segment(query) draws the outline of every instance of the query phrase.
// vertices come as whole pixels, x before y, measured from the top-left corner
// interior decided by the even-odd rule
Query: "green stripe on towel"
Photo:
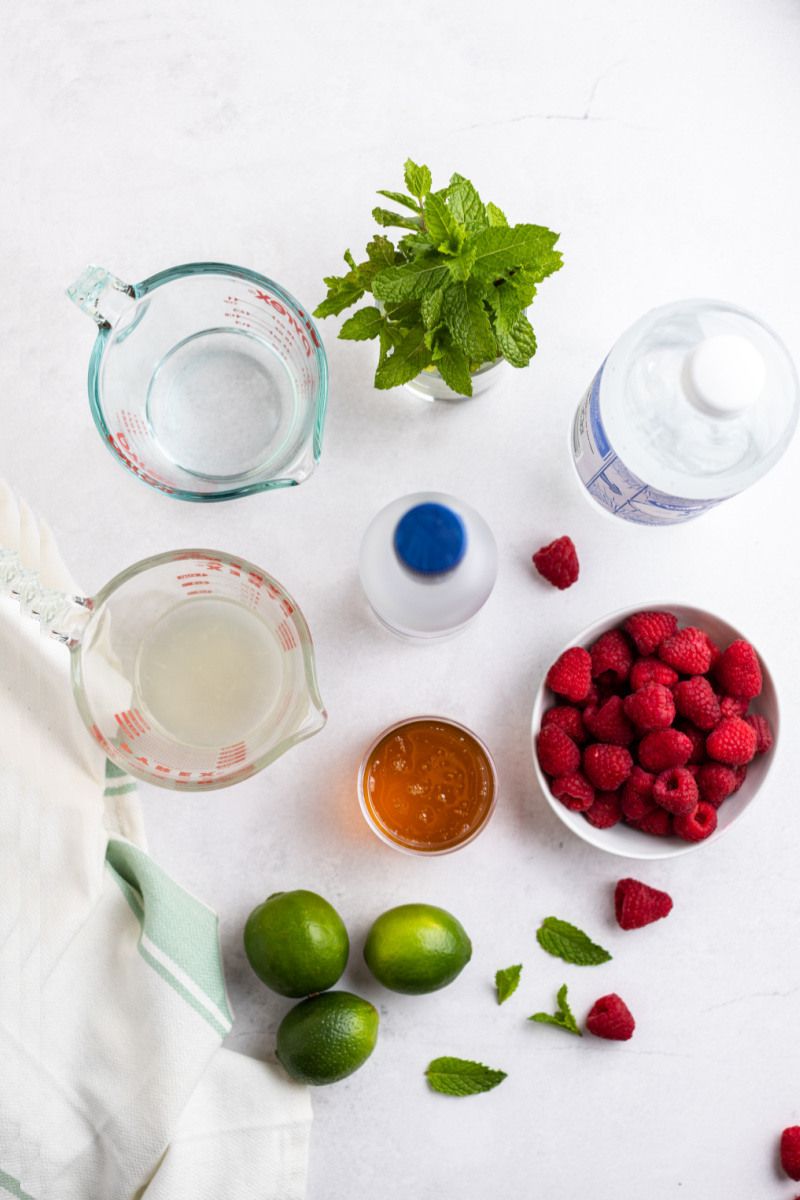
[[[13,1177],[0,1169],[0,1189],[14,1197],[18,1200],[35,1200],[32,1196],[23,1190],[20,1183]]]

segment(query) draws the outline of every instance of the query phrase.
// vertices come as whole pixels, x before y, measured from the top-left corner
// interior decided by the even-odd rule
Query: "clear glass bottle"
[[[645,315],[616,342],[579,405],[572,431],[572,455],[581,485],[604,511],[645,526],[688,521],[752,485],[774,465],[786,449],[797,424],[800,396],[797,373],[786,348],[774,332],[755,316],[733,305],[713,300],[691,300],[668,304]]]
[[[497,576],[498,558],[496,542],[486,522],[471,506],[444,493],[422,492],[401,497],[380,510],[368,527],[360,544],[359,567],[363,589],[378,619],[399,638],[417,643],[443,641],[462,631],[476,616],[491,594]]]

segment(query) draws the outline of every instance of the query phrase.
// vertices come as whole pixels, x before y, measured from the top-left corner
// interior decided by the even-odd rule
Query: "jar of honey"
[[[432,856],[448,853],[470,843],[487,824],[497,802],[497,772],[487,747],[469,730],[455,721],[425,715],[397,723],[381,733],[368,749],[360,767],[358,786],[359,800],[366,820],[382,840],[402,852]]]

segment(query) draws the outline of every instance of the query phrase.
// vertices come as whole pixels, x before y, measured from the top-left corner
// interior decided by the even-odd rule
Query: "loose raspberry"
[[[671,836],[673,832],[673,816],[665,810],[657,806],[653,810],[647,813],[637,822],[630,823],[643,832],[659,836]]]
[[[568,588],[577,581],[579,574],[579,564],[576,549],[571,539],[567,536],[563,536],[543,547],[532,556],[532,560],[539,574],[546,580],[560,590]]]
[[[666,728],[672,724],[676,710],[671,691],[660,683],[650,682],[624,699],[624,713],[639,729],[647,731]]]
[[[618,924],[624,930],[628,930],[640,928],[667,916],[673,907],[673,901],[667,893],[651,887],[631,878],[625,878],[618,882],[615,889],[615,911]]]
[[[719,700],[721,718],[740,717],[744,717],[747,713],[749,706],[749,699],[724,695]]]
[[[623,787],[620,800],[623,815],[630,820],[639,820],[656,807],[655,802],[651,797],[656,776],[645,771],[640,766],[634,766]]]
[[[800,1126],[792,1126],[783,1130],[780,1143],[780,1156],[783,1169],[792,1180],[800,1182]]]
[[[627,681],[633,664],[634,657],[629,638],[620,629],[612,629],[602,635],[591,648],[592,672],[593,679],[602,676],[607,672],[613,672],[618,681]]]
[[[639,654],[645,656],[654,654],[663,641],[674,633],[677,629],[677,619],[671,614],[663,612],[649,612],[645,611],[634,614],[626,620],[624,628],[633,639]]]
[[[598,741],[603,743],[627,747],[634,740],[634,729],[623,710],[623,700],[618,696],[612,696],[597,708],[592,707],[584,710],[584,722],[591,735]]]
[[[546,682],[551,689],[573,701],[577,702],[586,698],[591,686],[591,658],[588,651],[581,647],[573,647],[566,650],[549,670]]]
[[[673,815],[684,815],[693,811],[699,799],[698,785],[690,772],[683,767],[673,767],[660,773],[653,786],[652,797],[658,805]]]
[[[751,644],[739,638],[729,645],[717,663],[715,669],[715,676],[725,693],[732,696],[751,699],[759,695],[762,687],[762,675],[757,656]]]
[[[612,827],[622,819],[622,811],[618,792],[597,792],[594,803],[584,811],[584,816],[594,827],[603,829]]]
[[[673,691],[675,707],[678,712],[689,720],[699,729],[707,732],[713,729],[721,718],[720,706],[709,680],[703,676],[694,676],[690,679],[677,683]]]
[[[678,815],[673,818],[673,832],[683,840],[691,842],[698,842],[710,836],[717,827],[717,811],[711,804],[705,801],[699,801],[696,807],[690,814]]]
[[[557,725],[578,745],[582,744],[587,738],[581,711],[576,707],[568,705],[553,706],[545,712],[542,718],[542,727],[551,724]]]
[[[700,764],[707,760],[705,748],[706,734],[697,728],[689,721],[684,718],[680,718],[674,723],[674,728],[683,733],[689,738],[692,744],[692,751],[685,765],[687,766]]]
[[[623,747],[597,743],[587,747],[583,753],[583,771],[590,781],[599,791],[616,791],[630,775],[633,763],[630,753]]]
[[[748,763],[755,754],[757,738],[754,728],[743,719],[734,717],[722,720],[705,741],[708,756],[716,761],[735,766]]]
[[[657,658],[650,657],[648,658],[639,658],[634,662],[629,679],[631,690],[636,691],[646,683],[653,682],[661,684],[671,689],[678,681],[679,677],[677,672]]]
[[[581,752],[573,740],[561,729],[552,723],[541,728],[537,742],[537,751],[540,764],[545,773],[554,777],[570,775],[577,771],[581,763]]]
[[[631,1038],[635,1028],[634,1018],[625,1004],[617,994],[609,994],[597,1000],[587,1016],[586,1023],[588,1030],[594,1035],[602,1039],[625,1041]]]
[[[756,736],[756,741],[755,754],[761,754],[766,752],[772,747],[773,739],[769,723],[765,717],[759,714],[752,714],[744,718],[747,724],[751,725],[755,732]]]
[[[592,785],[579,770],[570,775],[558,778],[551,782],[551,792],[558,799],[571,811],[585,811],[594,803],[595,795],[595,790]]]
[[[646,770],[657,774],[670,767],[684,766],[691,755],[693,747],[690,737],[676,729],[662,729],[647,733],[639,744],[638,752],[639,764]]]
[[[736,790],[736,776],[731,768],[720,763],[706,763],[700,767],[696,779],[700,799],[710,804],[716,809],[730,795]]]
[[[691,675],[703,675],[709,670],[712,654],[706,634],[698,628],[687,626],[666,639],[659,647],[658,654],[661,659],[680,673]]]

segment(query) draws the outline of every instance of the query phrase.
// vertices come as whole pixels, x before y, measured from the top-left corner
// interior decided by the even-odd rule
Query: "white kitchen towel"
[[[135,782],[107,760],[85,730],[71,696],[68,649],[43,636],[12,599],[0,598],[0,1065],[0,1195],[41,1200],[302,1200],[305,1190],[311,1111],[308,1089],[290,1081],[279,1065],[258,1062],[220,1047],[233,1022],[225,990],[215,914],[173,880],[147,855]],[[76,592],[47,528],[39,530],[24,507],[18,522],[12,495],[0,484],[0,543],[9,546],[17,538],[25,565],[40,569],[43,585]]]

